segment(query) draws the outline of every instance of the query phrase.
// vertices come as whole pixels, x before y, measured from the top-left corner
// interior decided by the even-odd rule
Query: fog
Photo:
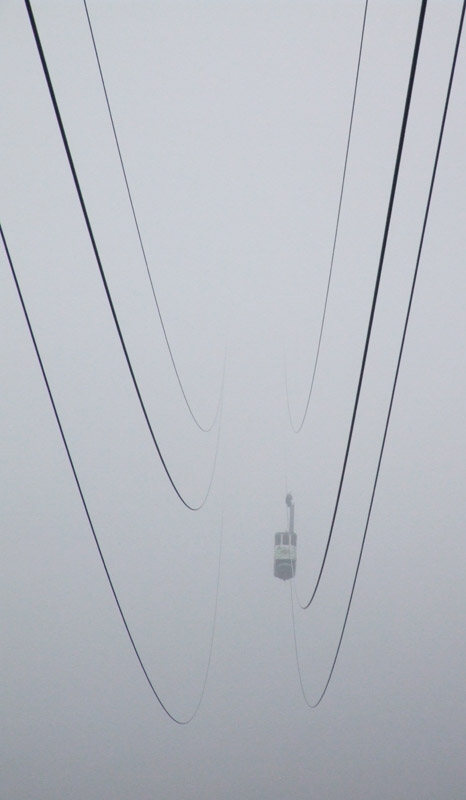
[[[317,710],[307,707],[300,686],[293,637],[290,583],[273,578],[273,533],[287,528],[285,493],[294,492],[298,553],[294,595],[306,603],[314,587],[328,535],[346,446],[380,253],[420,6],[415,1],[370,0],[340,224],[321,351],[308,415],[301,434],[292,433],[287,407],[286,380],[293,421],[303,415],[312,375],[330,264],[364,10],[363,1],[89,0],[88,6],[147,257],[177,369],[193,411],[204,427],[214,419],[224,377],[221,418],[209,434],[198,430],[187,410],[166,347],[136,234],[82,0],[35,0],[33,8],[68,140],[125,342],[158,444],[178,490],[191,506],[203,502],[217,454],[211,491],[201,511],[189,511],[174,493],[148,433],[99,276],[24,4],[4,0],[0,6],[1,222],[72,456],[115,589],[150,679],[168,711],[183,722],[197,709],[209,665],[203,701],[191,723],[179,726],[169,719],[150,690],[124,629],[82,506],[40,371],[4,250],[0,253],[2,618],[0,795],[9,800],[107,800],[303,799],[463,798],[466,790],[465,587],[465,360],[465,47],[460,51],[396,397],[364,555],[343,645],[329,689]],[[458,0],[429,0],[380,291],[350,457],[328,559],[315,601],[305,613],[295,604],[296,636],[304,692],[309,704],[318,700],[331,668],[359,554],[396,366],[461,11]]]

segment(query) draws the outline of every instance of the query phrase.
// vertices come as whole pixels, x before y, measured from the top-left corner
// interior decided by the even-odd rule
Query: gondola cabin
[[[284,580],[288,580],[295,576],[296,570],[297,536],[294,530],[294,504],[292,494],[288,493],[285,499],[286,504],[289,510],[289,528],[287,532],[278,532],[275,534],[274,557],[274,576]]]
[[[275,535],[274,560],[274,576],[283,580],[288,580],[295,576],[296,568],[297,534],[293,532],[277,532]]]

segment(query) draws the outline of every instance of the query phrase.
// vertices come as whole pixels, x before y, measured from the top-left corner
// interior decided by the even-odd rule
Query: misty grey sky
[[[224,408],[216,475],[207,505],[195,515],[180,506],[150,442],[102,289],[23,3],[4,0],[0,5],[0,217],[82,485],[121,601],[151,678],[171,712],[189,716],[201,692],[209,650],[222,522],[223,540],[217,621],[210,673],[203,704],[193,723],[183,729],[168,721],[147,687],[118,616],[75,488],[3,251],[0,255],[2,627],[0,796],[8,800],[206,800],[276,800],[288,795],[303,800],[463,799],[466,793],[465,494],[465,360],[465,46],[461,47],[401,374],[370,530],[348,630],[330,689],[316,712],[303,703],[294,655],[289,586],[273,578],[273,533],[285,527],[285,491],[294,491],[298,537],[297,593],[306,600],[313,587],[327,535],[341,468],[382,238],[420,3],[370,0],[343,209],[319,368],[308,420],[299,437],[289,429],[284,379],[286,359],[292,410],[297,419],[306,402],[327,280],[363,15],[364,1],[89,0],[89,8],[149,262],[177,365],[196,414],[207,424],[214,414],[227,347]],[[156,435],[182,494],[195,504],[208,483],[217,435],[198,432],[186,410],[168,357],[132,220],[81,0],[34,0],[34,11],[84,196],[122,328]],[[316,603],[295,615],[303,681],[310,701],[319,696],[332,662],[358,554],[383,430],[422,222],[461,7],[459,0],[429,0],[381,290],[351,455],[328,564]]]

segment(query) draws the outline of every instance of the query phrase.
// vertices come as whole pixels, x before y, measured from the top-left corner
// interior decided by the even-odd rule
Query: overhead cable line
[[[52,103],[70,168],[94,254],[107,299],[123,352],[144,418],[152,440],[169,481],[179,499],[187,509],[194,511],[200,510],[205,504],[212,486],[218,455],[220,432],[221,425],[218,430],[215,454],[209,481],[204,497],[199,504],[195,505],[188,502],[181,493],[176,484],[167,465],[153,430],[142,396],[129,354],[118,318],[94,235],[72,156],[46,60],[32,8],[30,0],[25,0],[26,7]]]
[[[427,3],[427,0],[422,0],[415,42],[400,134],[385,225],[369,320],[355,399],[339,484],[329,532],[323,557],[317,579],[309,601],[305,605],[299,604],[304,609],[309,608],[315,596],[319,586],[325,565],[334,528],[346,472],[360,397],[377,301],[392,213],[405,137],[420,46]]]
[[[172,365],[183,397],[188,410],[194,422],[200,430],[207,433],[212,430],[218,419],[222,399],[223,383],[222,384],[213,421],[207,427],[201,424],[194,413],[190,404],[177,367],[163,318],[151,274],[145,249],[126,170],[119,140],[107,90],[90,16],[86,0],[83,1],[84,6],[101,81],[114,138],[117,149],[122,172],[130,205],[145,266],[157,312]]]
[[[196,715],[204,697],[211,661],[216,623],[218,601],[219,583],[222,548],[223,526],[223,516],[222,516],[215,602],[212,628],[206,669],[200,696],[193,712],[185,719],[180,719],[170,712],[162,700],[154,685],[137,647],[110,574],[79,478],[47,375],[30,319],[10,252],[5,237],[1,223],[0,224],[0,234],[23,312],[36,355],[56,421],[81,501],[102,565],[122,622],[140,667],[153,694],[167,716],[174,722],[180,725],[188,724]]]
[[[466,6],[466,0],[463,0],[462,8],[448,86],[430,185],[411,288],[397,363],[385,425],[371,497],[358,559],[345,615],[333,661],[327,680],[319,697],[315,703],[309,703],[303,684],[298,652],[293,602],[293,598],[291,594],[292,617],[295,651],[299,679],[303,696],[306,703],[310,708],[316,708],[320,703],[325,695],[333,675],[340,651],[350,612],[365,545],[386,441],[401,364],[414,295],[433,192],[449,104],[463,28]]]
[[[286,367],[285,363],[285,383],[288,414],[291,427],[295,433],[299,433],[302,429],[307,416],[313,391],[325,323],[336,248],[345,183],[351,138],[358,85],[367,14],[368,0],[366,0],[365,4],[359,50],[350,118],[340,193],[330,264],[325,297],[316,352],[309,391],[305,408],[301,421],[297,426],[294,424],[291,411]]]

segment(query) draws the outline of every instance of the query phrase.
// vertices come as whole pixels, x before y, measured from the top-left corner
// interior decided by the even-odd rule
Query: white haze
[[[87,235],[24,5],[6,0],[0,5],[1,220],[67,437],[112,577],[151,678],[171,712],[185,718],[194,709],[202,687],[213,619],[222,518],[223,540],[217,622],[209,678],[200,712],[186,728],[171,723],[150,693],[120,621],[67,463],[4,253],[0,255],[2,616],[0,796],[6,800],[276,800],[288,795],[301,800],[463,799],[466,791],[465,740],[465,395],[465,48],[462,44],[392,421],[354,604],[337,668],[323,703],[311,712],[302,700],[294,654],[289,585],[273,578],[273,533],[285,527],[285,491],[294,491],[298,537],[297,593],[306,601],[313,587],[329,528],[349,425],[381,244],[420,3],[370,0],[344,202],[321,355],[309,416],[299,437],[289,427],[283,374],[286,360],[292,411],[296,421],[304,410],[325,296],[364,7],[364,0],[108,2],[89,0],[89,8],[139,220],[164,319],[186,392],[200,421],[208,424],[215,411],[227,351],[224,404],[218,463],[210,498],[201,512],[188,512],[178,501],[153,450],[121,350]],[[200,434],[186,411],[168,358],[129,208],[81,1],[35,0],[33,6],[75,163],[125,339],[162,452],[184,497],[196,504],[208,483],[217,434]],[[318,698],[328,674],[345,610],[365,522],[410,288],[461,7],[459,0],[430,0],[428,8],[379,301],[349,466],[326,571],[314,606],[295,615],[303,681],[309,700]]]

